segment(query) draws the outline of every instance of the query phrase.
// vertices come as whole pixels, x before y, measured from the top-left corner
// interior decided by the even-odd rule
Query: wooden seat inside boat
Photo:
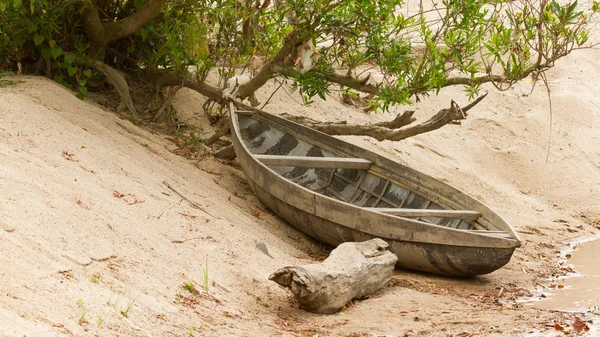
[[[481,215],[481,213],[473,211],[465,210],[455,210],[433,209],[416,209],[394,208],[385,208],[369,207],[365,207],[365,209],[372,211],[395,215],[403,217],[428,217],[451,218],[469,220],[477,220]]]
[[[484,230],[483,230],[468,230],[469,232],[474,233],[482,234],[492,236],[511,239],[512,237],[513,236],[509,233],[505,231]]]
[[[310,168],[328,168],[351,169],[362,169],[366,170],[370,168],[371,162],[367,160],[359,158],[324,157],[299,156],[277,155],[271,155],[255,154],[254,157],[262,163],[271,166],[288,166]]]

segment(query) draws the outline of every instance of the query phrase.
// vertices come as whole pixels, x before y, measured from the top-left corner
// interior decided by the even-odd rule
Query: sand
[[[304,312],[295,306],[287,292],[266,278],[276,269],[290,264],[319,262],[328,249],[284,223],[260,204],[245,181],[242,171],[211,159],[189,160],[175,154],[177,148],[166,136],[147,131],[88,100],[80,101],[69,90],[44,78],[15,76],[16,85],[0,88],[0,332],[0,336],[484,336],[522,336],[531,332],[563,334],[553,328],[556,322],[569,327],[575,316],[589,320],[594,314],[572,314],[523,306],[517,298],[536,298],[537,290],[556,282],[546,278],[568,272],[558,252],[570,239],[593,235],[600,226],[600,132],[599,81],[598,50],[583,50],[562,61],[549,74],[553,110],[551,122],[545,88],[538,83],[532,92],[528,80],[503,93],[490,89],[490,96],[462,123],[397,143],[353,136],[344,139],[378,152],[442,180],[480,199],[506,218],[518,231],[524,243],[507,266],[489,275],[468,279],[455,279],[398,270],[389,285],[369,299],[355,302],[336,315],[322,316]],[[299,98],[280,89],[265,110],[326,119],[366,122],[391,119],[389,114],[367,114],[342,104],[336,97],[305,107],[293,101]],[[413,107],[419,120],[448,105],[451,98],[463,97],[458,87]],[[176,101],[180,110],[205,128],[200,133],[212,132],[202,116],[197,116],[202,99],[182,90]],[[258,241],[265,243],[273,259],[256,248]],[[270,93],[268,87],[260,97],[264,102]]]

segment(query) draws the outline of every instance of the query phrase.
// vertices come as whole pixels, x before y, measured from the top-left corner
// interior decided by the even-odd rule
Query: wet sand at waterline
[[[571,256],[566,263],[570,264],[578,274],[558,280],[552,282],[555,284],[560,284],[560,289],[553,290],[544,293],[547,297],[539,301],[530,304],[541,309],[548,309],[568,311],[579,311],[600,310],[600,238],[592,241],[581,243],[576,248],[570,255]]]

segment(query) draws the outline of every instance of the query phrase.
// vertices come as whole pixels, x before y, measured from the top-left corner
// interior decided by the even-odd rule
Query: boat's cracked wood
[[[317,313],[330,314],[337,312],[352,299],[358,299],[366,297],[374,293],[388,282],[392,276],[395,265],[398,259],[395,255],[387,250],[389,243],[377,238],[359,243],[353,242],[343,243],[333,250],[328,258],[320,264],[314,264],[284,267],[274,272],[269,279],[291,290],[299,304],[306,310]]]
[[[481,213],[473,211],[465,210],[449,210],[427,209],[415,209],[393,208],[364,208],[367,210],[383,213],[399,216],[406,217],[429,217],[427,216],[446,218],[454,218],[468,220],[477,220],[481,215]]]
[[[321,157],[295,156],[267,155],[260,155],[258,154],[253,156],[265,165],[278,166],[290,166],[299,167],[322,168],[369,169],[371,162],[367,160],[358,158]]]

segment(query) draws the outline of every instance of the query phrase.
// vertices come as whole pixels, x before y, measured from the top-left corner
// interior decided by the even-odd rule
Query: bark
[[[86,0],[82,13],[87,36],[88,36],[93,43],[103,46],[107,41],[107,36],[106,31],[101,21],[99,16],[99,12],[98,8],[96,4],[93,0]]]
[[[209,146],[213,144],[222,136],[229,133],[230,129],[230,123],[229,118],[226,118],[224,126],[215,133],[215,134],[205,141],[205,145]]]
[[[133,34],[147,23],[157,17],[160,13],[165,4],[165,0],[149,0],[139,11],[121,20],[114,22],[109,22],[104,24],[105,31],[109,32],[108,37],[111,41],[123,38]]]
[[[462,109],[452,100],[450,108],[442,109],[429,119],[416,125],[406,126],[413,122],[412,111],[408,111],[389,122],[385,122],[371,125],[365,125],[341,123],[318,122],[307,118],[300,117],[284,116],[287,118],[305,126],[309,127],[330,135],[344,135],[367,136],[377,139],[379,141],[387,140],[394,141],[398,141],[424,133],[438,129],[449,123],[465,119],[468,111],[485,98],[487,94],[478,98],[466,107]]]
[[[329,74],[322,74],[327,81],[338,84],[342,86],[357,90],[362,92],[374,95],[380,95],[380,90],[378,86],[368,83],[368,81],[370,76],[368,76],[363,79],[358,79],[348,75],[340,75],[336,73]],[[291,67],[283,67],[276,64],[273,69],[278,73],[280,73],[288,77],[295,78],[299,77],[299,72],[295,69]]]
[[[163,88],[169,86],[182,86],[196,91],[214,101],[222,104],[225,100],[222,95],[222,89],[204,82],[200,82],[184,78],[178,77],[174,75],[166,73],[150,72],[146,75],[152,83],[153,81],[157,94]]]
[[[397,116],[391,121],[368,125],[322,122],[300,117],[284,116],[284,117],[303,125],[312,128],[330,135],[345,135],[368,136],[381,141],[385,140],[398,141],[424,133],[438,129],[449,123],[462,120],[467,117],[467,112],[471,109],[488,95],[484,94],[465,107],[461,109],[459,105],[452,101],[450,107],[439,111],[429,119],[423,122],[414,125],[410,125],[416,120],[412,117],[414,111],[407,111]],[[156,80],[156,85],[160,87],[170,85],[175,86],[180,85],[183,80],[183,85],[200,93],[221,104],[225,103],[227,99],[223,98],[219,88],[206,83],[201,83],[184,80],[168,75],[164,75],[159,79]],[[238,101],[233,102],[239,108],[248,111],[261,111],[256,108]]]
[[[95,0],[86,0],[82,12],[83,20],[87,35],[95,46],[93,46],[93,53],[97,54],[106,48],[107,43],[126,37],[133,34],[147,23],[157,17],[164,6],[166,0],[150,0],[137,12],[121,20],[114,22],[102,22],[99,15],[99,7]],[[94,57],[99,60],[102,61],[102,58]]]
[[[89,67],[94,68],[105,75],[106,81],[113,86],[121,98],[122,99],[121,103],[117,109],[119,112],[122,111],[122,107],[126,107],[136,120],[138,117],[137,111],[134,106],[130,94],[129,87],[124,77],[116,70],[104,63],[98,60],[89,58],[87,59],[77,59],[76,62],[84,64]]]
[[[152,120],[156,122],[161,123],[166,121],[168,117],[168,112],[171,106],[172,99],[174,98],[179,89],[181,89],[181,85],[176,87],[172,87],[174,88],[168,93],[165,101],[163,105],[156,112]]]
[[[385,285],[392,277],[395,264],[398,260],[397,256],[387,250],[389,244],[381,239],[378,238],[359,243],[349,242],[343,243],[333,250],[328,258],[320,264],[304,265],[285,267],[274,272],[269,279],[291,290],[295,298],[300,304],[302,308],[315,313],[332,314],[338,311],[351,300],[364,298],[374,293]]]
[[[233,146],[228,146],[217,152],[214,155],[215,158],[225,160],[232,160],[236,158],[236,154],[234,149]]]
[[[277,73],[277,69],[283,65],[288,57],[292,55],[295,51],[304,41],[308,39],[308,36],[301,39],[298,38],[299,32],[295,30],[289,33],[285,39],[285,43],[275,56],[265,64],[255,76],[247,83],[240,85],[235,95],[242,100],[248,97],[265,84]]]

